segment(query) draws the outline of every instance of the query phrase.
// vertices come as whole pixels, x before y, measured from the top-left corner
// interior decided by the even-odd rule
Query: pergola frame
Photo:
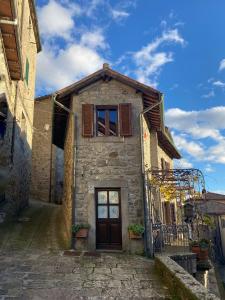
[[[150,169],[147,171],[149,179],[150,187],[159,187],[165,185],[169,185],[173,187],[176,191],[176,195],[174,195],[174,199],[179,198],[182,193],[186,200],[204,199],[205,191],[205,182],[204,177],[202,172],[198,169],[190,168],[192,169]]]

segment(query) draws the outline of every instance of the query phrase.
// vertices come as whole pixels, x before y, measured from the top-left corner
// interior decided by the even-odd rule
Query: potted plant
[[[192,241],[190,245],[191,247],[191,251],[197,255],[197,259],[203,261],[208,259],[208,253],[209,249],[210,241],[206,239],[202,239],[199,241]]]
[[[75,236],[77,238],[86,238],[88,235],[88,231],[90,227],[90,225],[88,224],[74,224],[72,227],[72,232]]]
[[[144,226],[140,224],[132,224],[128,226],[129,238],[132,239],[141,239],[144,232]]]
[[[200,245],[199,241],[195,241],[197,240],[193,241],[190,243],[191,251],[197,255],[197,259],[198,258],[200,251]]]
[[[199,260],[203,261],[208,260],[209,252],[210,241],[206,239],[201,239],[199,243],[200,245],[200,247]]]

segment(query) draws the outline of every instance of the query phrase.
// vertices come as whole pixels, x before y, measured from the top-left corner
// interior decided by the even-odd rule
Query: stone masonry
[[[141,147],[140,114],[143,110],[143,103],[142,94],[125,84],[114,79],[107,82],[100,80],[83,88],[76,94],[71,93],[70,112],[66,127],[66,137],[64,143],[64,158],[62,158],[63,151],[51,144],[52,138],[52,129],[51,125],[53,112],[53,98],[49,96],[38,98],[35,104],[35,127],[43,131],[47,124],[51,124],[49,129],[46,133],[46,144],[41,143],[41,137],[34,133],[33,142],[34,146],[32,160],[33,164],[32,197],[47,202],[61,202],[59,195],[62,193],[62,184],[59,184],[64,176],[62,201],[66,232],[71,236],[71,224],[76,223],[86,223],[90,224],[89,236],[87,240],[80,240],[76,242],[76,249],[84,249],[95,250],[96,244],[95,188],[120,188],[121,192],[122,232],[122,249],[129,252],[143,252],[143,245],[141,241],[129,240],[127,227],[133,223],[144,224],[143,207],[143,186],[141,164]],[[128,137],[112,136],[106,136],[86,138],[82,137],[82,104],[107,105],[118,105],[124,103],[132,103],[132,136]],[[158,144],[157,132],[149,128],[144,117],[143,120],[144,154],[145,170],[152,168],[161,168],[161,158],[168,162],[172,168],[172,159]],[[161,201],[157,210],[162,214]]]
[[[122,233],[123,249],[128,250],[131,245],[129,245],[127,228],[130,223],[143,223],[143,206],[141,164],[140,130],[139,125],[139,114],[143,109],[141,94],[136,94],[135,90],[114,80],[107,83],[100,81],[86,88],[78,95],[73,96],[73,110],[76,116],[76,138],[75,142],[76,148],[76,165],[75,169],[76,183],[74,199],[75,203],[75,219],[77,223],[89,223],[91,226],[89,233],[88,245],[81,245],[79,246],[95,249],[95,203],[94,192],[96,187],[114,187],[121,188]],[[119,137],[103,137],[83,138],[81,125],[82,123],[82,103],[98,105],[118,105],[121,103],[132,103],[132,127],[133,135],[127,138]]]
[[[27,205],[29,196],[29,187],[31,175],[31,158],[33,127],[34,95],[36,68],[36,57],[39,50],[38,42],[36,33],[38,33],[37,24],[31,16],[31,7],[34,8],[32,0],[21,1],[21,0],[15,1],[16,17],[18,21],[18,27],[16,28],[18,32],[18,48],[21,52],[22,74],[22,79],[17,81],[11,79],[8,69],[8,63],[5,54],[3,40],[0,33],[0,89],[1,101],[6,101],[8,108],[6,133],[4,139],[0,141],[0,168],[4,167],[10,175],[11,179],[8,188],[5,192],[7,203],[4,211],[11,215],[17,213],[23,206]],[[25,80],[25,71],[27,60],[29,63],[28,81]]]

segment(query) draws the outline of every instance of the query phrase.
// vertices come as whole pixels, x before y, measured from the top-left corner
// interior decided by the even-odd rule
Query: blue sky
[[[38,55],[37,96],[42,95],[63,87],[101,68],[103,62],[107,62],[116,70],[159,89],[165,96],[166,121],[172,131],[176,144],[183,156],[182,160],[175,164],[180,167],[194,167],[199,168],[204,172],[207,190],[225,193],[225,108],[224,104],[225,96],[225,20],[224,16],[225,6],[225,0],[191,0],[187,1],[173,0],[142,1],[126,0],[87,0],[77,1],[71,0],[51,1],[37,0],[38,15],[43,47],[43,51]]]

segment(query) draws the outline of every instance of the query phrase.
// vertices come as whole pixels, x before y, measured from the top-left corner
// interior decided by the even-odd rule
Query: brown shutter
[[[165,161],[162,157],[161,159],[161,169],[164,170],[165,170]]]
[[[132,136],[132,107],[131,103],[124,103],[119,105],[119,117],[120,131],[120,135],[123,136]]]
[[[170,163],[166,162],[165,163],[165,168],[166,170],[170,170]]]
[[[171,218],[171,222],[172,224],[176,224],[176,217],[175,208],[175,204],[174,203],[170,203]]]
[[[94,105],[92,104],[82,104],[82,133],[83,137],[93,137],[94,133]]]

